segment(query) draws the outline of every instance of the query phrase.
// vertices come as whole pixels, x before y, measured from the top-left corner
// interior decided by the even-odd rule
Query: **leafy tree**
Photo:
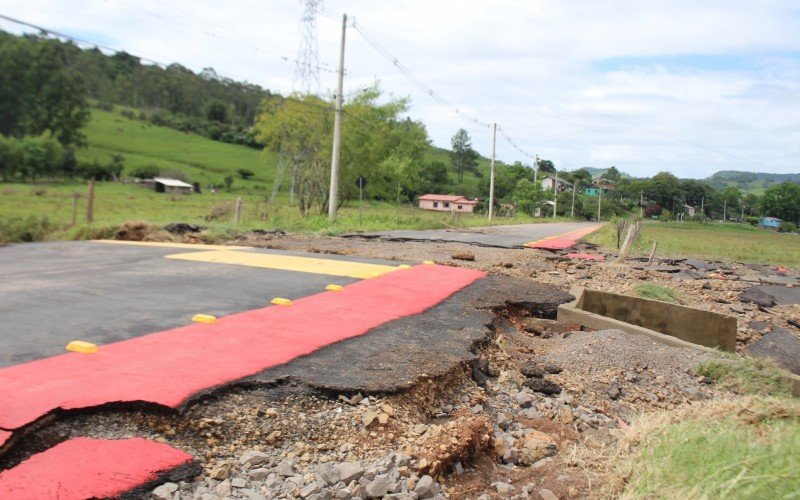
[[[539,159],[538,166],[539,172],[550,173],[556,173],[556,168],[553,162],[549,160]]]
[[[585,187],[591,184],[593,179],[592,175],[588,170],[584,168],[580,168],[572,172],[572,181],[573,183],[577,182],[580,187]]]
[[[430,144],[424,124],[402,116],[408,111],[408,99],[391,99],[380,103],[381,91],[379,85],[375,84],[357,93],[345,107],[345,119],[343,125],[340,195],[342,201],[359,196],[355,181],[360,175],[369,179],[368,189],[371,197],[397,202],[397,180],[402,179],[400,201],[412,201],[420,192],[424,165],[423,158]],[[400,168],[403,172],[392,172],[390,167]],[[395,159],[385,163],[388,158]]]
[[[603,175],[602,173],[602,177],[611,181],[614,182],[618,181],[621,177],[621,175],[617,168],[615,166],[611,166]]]
[[[796,223],[800,223],[800,184],[798,184],[787,181],[766,189],[762,197],[762,207],[765,215],[776,217],[785,221]]]
[[[2,38],[0,45],[0,134],[20,137],[28,135],[37,136],[49,131],[64,146],[82,146],[86,138],[80,129],[88,122],[89,114],[86,99],[86,88],[81,74],[68,67],[67,63],[68,55],[71,46],[55,40],[45,40],[27,36],[19,38]]]
[[[479,154],[472,148],[470,136],[465,129],[460,128],[451,139],[451,163],[454,170],[458,175],[458,181],[462,183],[465,172],[473,172],[477,170]]]
[[[418,194],[439,193],[444,192],[449,181],[447,164],[441,161],[433,161],[423,166],[419,173],[419,189]]]
[[[228,113],[229,109],[226,103],[219,99],[213,99],[204,105],[204,112],[206,119],[223,123],[228,122]]]
[[[30,176],[33,182],[36,182],[37,177],[46,176],[52,176],[57,174],[63,158],[64,151],[60,144],[48,134],[35,137],[27,137],[23,139],[21,143],[22,163],[22,172],[23,180]]]
[[[278,153],[283,157],[289,171],[294,180],[301,214],[306,215],[314,204],[318,205],[320,213],[324,213],[327,208],[330,161],[330,144],[333,122],[332,109],[328,103],[314,96],[307,95],[301,96],[297,95],[289,99],[283,99],[276,97],[265,100],[255,126],[257,138],[271,150]]]
[[[232,176],[228,175],[229,176],[224,177],[223,181],[226,187],[226,189],[229,193],[231,191],[233,182],[234,180]]]
[[[677,200],[678,195],[681,194],[679,188],[679,181],[676,176],[668,172],[659,172],[651,179],[650,186],[651,195],[653,200],[663,207],[672,207]]]
[[[535,184],[530,179],[522,179],[517,182],[512,197],[515,207],[519,211],[533,215],[536,207],[546,196],[539,183]]]
[[[0,135],[0,175],[3,181],[7,181],[19,172],[22,161],[22,153],[19,141],[15,139]]]
[[[753,216],[757,214],[760,206],[760,200],[758,196],[752,193],[749,193],[743,197],[742,202],[744,206],[745,214]]]

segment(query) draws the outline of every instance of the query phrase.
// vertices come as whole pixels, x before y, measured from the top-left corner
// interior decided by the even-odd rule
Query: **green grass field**
[[[205,226],[217,233],[230,233],[255,229],[334,234],[356,231],[373,231],[389,229],[441,229],[449,226],[466,227],[486,226],[488,222],[484,216],[463,214],[452,219],[450,214],[423,210],[407,205],[399,206],[383,202],[365,202],[362,225],[357,201],[345,203],[337,220],[330,224],[326,215],[315,213],[301,218],[298,208],[289,206],[287,195],[283,194],[273,203],[269,202],[270,192],[241,188],[230,193],[226,192],[180,195],[161,194],[132,183],[103,182],[95,185],[94,226],[115,226],[130,220],[142,220],[161,225],[174,222],[184,222]],[[61,239],[93,234],[85,229],[87,184],[81,182],[46,184],[0,184],[0,212],[6,220],[14,217],[29,218],[45,217],[55,227],[47,239]],[[497,218],[492,221],[494,225],[550,221],[550,219],[533,219],[524,214],[511,218]],[[240,196],[245,203],[240,224],[232,224],[234,201]],[[75,194],[79,195],[77,206],[78,229],[70,229]]]
[[[274,203],[270,201],[278,157],[273,153],[211,140],[193,133],[185,133],[123,116],[124,108],[118,107],[112,112],[93,108],[90,122],[85,129],[88,147],[77,150],[78,160],[108,162],[115,153],[124,156],[124,176],[139,167],[152,165],[192,182],[199,182],[204,190],[202,194],[180,195],[159,194],[130,182],[123,183],[107,182],[97,183],[95,194],[94,228],[85,227],[87,183],[80,181],[40,182],[36,184],[0,183],[0,240],[17,241],[10,233],[25,232],[27,226],[35,227],[36,238],[59,239],[77,237],[90,237],[104,227],[115,226],[131,220],[142,220],[158,224],[185,222],[209,227],[212,233],[226,234],[254,229],[316,232],[330,234],[364,230],[444,228],[448,226],[469,227],[488,225],[488,220],[480,215],[464,215],[451,219],[450,214],[423,210],[407,205],[400,206],[382,202],[365,202],[362,224],[357,201],[345,202],[335,223],[329,223],[325,215],[313,214],[301,218],[298,208],[289,206],[288,182],[284,184]],[[236,226],[232,224],[234,202],[240,195],[245,203],[241,223]],[[445,150],[431,148],[427,160],[437,159],[449,164],[449,155]],[[472,174],[466,174],[462,183],[453,189],[475,188],[480,179]],[[513,218],[494,219],[493,224],[534,222],[524,214]],[[220,189],[227,175],[235,177],[231,192]],[[237,169],[248,169],[256,174],[246,181],[236,174]],[[73,204],[77,194],[77,227],[72,228]],[[488,172],[488,160],[481,159],[480,170]],[[218,193],[211,195],[208,187],[215,185]]]
[[[658,241],[657,257],[690,257],[731,262],[760,263],[800,268],[800,235],[782,234],[743,224],[721,223],[704,224],[684,222],[645,222],[640,234],[632,249],[631,255],[648,256],[654,242]],[[586,237],[585,241],[597,244],[604,250],[612,253],[616,253],[616,234],[614,226],[610,224],[602,229]]]

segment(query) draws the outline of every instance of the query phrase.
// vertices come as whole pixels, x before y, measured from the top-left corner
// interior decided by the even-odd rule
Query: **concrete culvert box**
[[[645,334],[670,345],[685,346],[685,342],[710,348],[718,348],[724,351],[735,352],[736,345],[737,323],[736,318],[708,311],[658,301],[594,290],[584,290],[576,301],[559,307],[558,318],[559,322],[578,323],[596,329],[617,328],[632,333]]]

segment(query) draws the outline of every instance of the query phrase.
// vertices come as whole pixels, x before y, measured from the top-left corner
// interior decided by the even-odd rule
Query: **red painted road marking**
[[[527,243],[524,246],[531,248],[550,250],[562,250],[573,246],[584,236],[593,232],[603,226],[601,225],[597,225],[572,231],[533,242]]]
[[[8,440],[12,435],[12,433],[4,430],[0,430],[0,447],[2,447]]]
[[[565,255],[566,258],[572,259],[585,260],[589,260],[604,261],[605,257],[602,255],[595,254],[579,253],[570,253]]]
[[[119,440],[101,440],[86,438],[74,438],[33,456],[13,468],[0,473],[0,499],[56,499],[60,500],[115,497],[156,479],[161,474],[190,463],[194,457],[167,445],[139,438]]]
[[[478,271],[442,266],[423,265],[348,285],[341,292],[325,292],[297,300],[289,307],[273,306],[224,317],[216,324],[194,324],[104,346],[95,354],[71,353],[0,369],[0,429],[15,430],[25,426],[56,409],[80,409],[115,402],[145,401],[176,408],[196,393],[252,375],[339,341],[364,334],[383,323],[422,312],[487,274]]]

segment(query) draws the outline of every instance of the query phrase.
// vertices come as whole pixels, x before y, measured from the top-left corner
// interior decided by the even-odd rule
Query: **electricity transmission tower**
[[[300,29],[301,35],[296,62],[293,84],[293,91],[304,95],[319,94],[320,86],[318,49],[316,19],[317,12],[323,0],[301,0],[304,6],[304,10],[300,23]],[[273,186],[271,201],[274,201],[279,191],[283,179],[286,175],[288,168],[291,179],[290,194],[290,206],[294,206],[295,185],[297,176],[297,159],[292,160],[282,157],[278,162],[276,175]]]
[[[295,70],[293,89],[305,95],[319,93],[320,85],[316,16],[323,0],[301,0],[304,5],[304,11],[302,16],[300,29],[301,35]]]

